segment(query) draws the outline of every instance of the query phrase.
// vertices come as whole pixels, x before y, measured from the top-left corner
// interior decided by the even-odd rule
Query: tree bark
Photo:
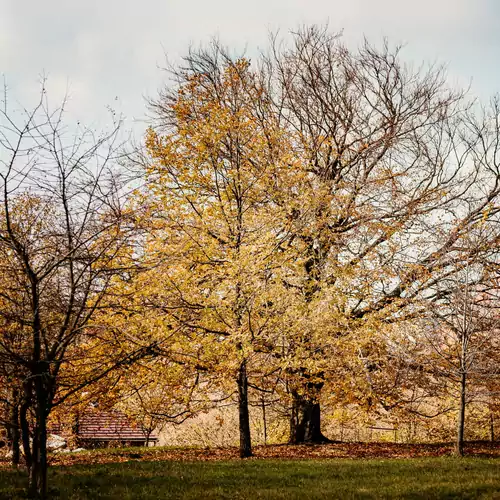
[[[31,403],[31,385],[29,381],[24,385],[24,394],[20,409],[20,414],[19,416],[21,432],[21,439],[23,448],[25,463],[28,470],[30,469],[32,462],[32,458],[30,440],[30,427],[28,419],[28,411],[30,407]]]
[[[34,381],[35,411],[35,424],[31,449],[31,467],[29,467],[28,497],[32,498],[45,500],[47,497],[47,473],[48,469],[47,458],[47,422],[52,400],[51,397],[52,392],[50,384],[50,373],[48,370],[46,362],[39,362],[37,368],[37,375]]]
[[[248,382],[246,368],[246,361],[244,360],[241,364],[239,369],[237,381],[238,387],[238,398],[239,420],[240,446],[240,457],[244,458],[252,456],[251,438],[249,417],[248,394]]]
[[[494,422],[494,418],[493,413],[490,409],[490,441],[493,442],[495,441],[495,435]]]
[[[331,442],[328,438],[324,436],[321,430],[321,408],[319,402],[307,395],[302,395],[295,391],[292,391],[292,408],[290,422],[290,444],[301,444],[310,443],[310,444]]]
[[[267,445],[267,425],[266,410],[266,406],[264,396],[262,396],[261,405],[262,403],[262,409],[263,425],[263,429],[264,445]]]
[[[149,447],[150,443],[151,436],[153,433],[155,428],[149,427],[145,429],[145,432],[143,428],[143,432],[144,432],[146,438],[145,443],[145,447]]]
[[[302,378],[301,385],[305,389],[304,393],[300,392],[295,388],[291,390],[292,404],[290,419],[290,436],[289,440],[290,444],[307,444],[325,443],[332,442],[321,432],[321,408],[319,400],[319,395],[324,385],[324,374],[321,372],[315,374],[312,382],[311,376],[305,369],[301,369],[301,374]]]
[[[47,414],[43,400],[38,402],[37,407],[36,423],[32,445],[32,462],[29,471],[29,475],[28,494],[29,498],[40,499],[47,499]]]
[[[11,463],[13,467],[17,467],[20,462],[20,429],[19,406],[19,395],[18,390],[14,390],[13,393],[12,405],[10,419],[10,430],[9,434],[10,436],[12,456]]]
[[[461,375],[460,384],[460,398],[458,415],[457,422],[457,433],[455,451],[456,456],[464,456],[464,437],[465,419],[466,397],[466,375],[464,371]]]

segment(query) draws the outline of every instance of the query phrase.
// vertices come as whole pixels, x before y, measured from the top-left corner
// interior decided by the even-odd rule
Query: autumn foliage
[[[101,408],[117,407],[135,419],[146,435],[172,425],[182,426],[208,412],[236,407],[240,457],[251,457],[256,412],[263,414],[263,442],[282,440],[295,444],[345,440],[344,428],[375,428],[381,422],[411,441],[458,417],[457,452],[463,454],[466,417],[479,429],[488,418],[493,441],[499,412],[499,331],[500,167],[499,163],[500,105],[496,98],[485,108],[473,104],[465,93],[449,88],[442,68],[413,69],[402,61],[399,47],[364,45],[354,52],[338,36],[313,26],[295,33],[289,47],[274,40],[268,53],[255,60],[233,57],[218,43],[188,54],[157,98],[148,103],[153,116],[141,149],[117,157],[116,130],[98,140],[88,135],[67,146],[61,136],[61,122],[41,103],[17,129],[7,111],[0,146],[9,159],[2,162],[2,212],[0,216],[0,370],[4,421],[18,462],[20,438],[31,475],[31,494],[46,495],[46,438],[49,419],[71,421],[91,403]],[[319,452],[344,453],[326,445]],[[348,454],[364,455],[361,446]],[[267,431],[276,421],[274,437]]]

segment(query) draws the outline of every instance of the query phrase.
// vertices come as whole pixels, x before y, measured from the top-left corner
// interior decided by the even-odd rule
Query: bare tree
[[[102,136],[78,126],[71,130],[64,122],[65,102],[54,111],[49,108],[45,87],[41,89],[40,102],[32,109],[11,110],[5,93],[0,115],[0,282],[0,363],[11,373],[17,373],[22,393],[19,415],[25,458],[29,473],[29,493],[30,497],[47,498],[47,420],[52,409],[89,384],[104,377],[116,367],[130,362],[151,352],[138,344],[134,350],[124,351],[119,341],[119,332],[105,332],[96,321],[103,308],[113,308],[117,281],[133,268],[132,251],[135,232],[132,218],[126,215],[123,181],[112,168],[119,145],[119,122]],[[90,357],[87,345],[99,346]]]
[[[433,320],[432,324],[423,329],[428,356],[425,365],[431,364],[431,371],[457,402],[457,428],[455,453],[461,457],[464,453],[464,439],[466,408],[470,402],[481,400],[490,379],[500,375],[498,368],[498,354],[500,319],[498,314],[499,304],[488,295],[491,288],[488,284],[477,284],[477,273],[482,272],[472,266],[467,266],[459,275],[455,276],[453,290],[439,306],[432,309],[430,313]]]
[[[303,296],[311,305],[311,318],[318,314],[313,308],[314,299],[326,289],[335,290],[336,296],[346,298],[337,306],[349,327],[339,331],[325,331],[320,344],[304,349],[315,336],[304,333],[300,345],[292,340],[291,349],[310,353],[303,366],[289,371],[290,383],[298,388],[292,392],[291,442],[325,441],[320,426],[320,407],[321,391],[333,367],[328,368],[329,347],[366,321],[393,322],[420,316],[425,313],[427,303],[440,301],[446,292],[437,289],[437,284],[463,269],[463,254],[458,252],[462,240],[488,210],[488,223],[492,228],[499,215],[495,202],[500,196],[499,171],[495,153],[498,142],[498,103],[494,104],[486,119],[466,100],[463,92],[449,89],[443,69],[434,67],[413,69],[401,61],[400,48],[384,43],[380,48],[366,42],[357,50],[349,50],[336,35],[315,26],[295,33],[291,49],[274,40],[273,49],[263,64],[269,95],[274,98],[275,110],[293,138],[296,156],[305,164],[317,193],[328,193],[316,206],[296,207],[292,213],[295,218],[310,218],[305,231],[298,231],[292,239],[299,255],[304,256]],[[489,232],[487,242],[470,249],[467,259],[482,259],[498,250],[498,229]],[[316,358],[318,369],[310,369],[312,356]]]

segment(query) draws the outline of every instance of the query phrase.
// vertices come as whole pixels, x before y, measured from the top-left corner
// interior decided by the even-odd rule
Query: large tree
[[[234,62],[220,50],[192,52],[184,69],[175,72],[178,87],[170,87],[153,105],[161,134],[151,133],[148,150],[162,167],[153,169],[155,194],[163,197],[163,214],[173,214],[168,231],[172,254],[183,260],[194,245],[206,258],[196,257],[174,280],[186,283],[184,276],[202,271],[203,277],[189,283],[189,287],[224,305],[219,269],[235,283],[244,278],[233,269],[243,269],[253,275],[253,288],[262,275],[254,248],[258,235],[276,250],[264,281],[283,300],[281,321],[260,338],[258,348],[252,340],[252,351],[268,361],[270,373],[279,374],[291,397],[290,436],[291,442],[322,441],[320,402],[325,383],[340,393],[350,356],[365,360],[373,344],[370,337],[385,324],[424,316],[429,303],[442,301],[448,293],[438,285],[463,269],[462,241],[483,217],[492,228],[485,244],[468,248],[467,260],[484,261],[498,250],[498,232],[495,228],[499,191],[495,151],[497,105],[485,114],[470,104],[462,92],[449,89],[442,68],[413,69],[401,62],[400,49],[383,44],[379,49],[366,42],[356,51],[348,50],[339,37],[313,26],[293,35],[291,48],[275,42],[269,55],[259,59],[249,82],[247,65]],[[190,301],[180,288],[178,294],[191,313],[189,320],[206,318],[206,297]],[[234,238],[239,251],[212,257],[211,250],[227,252]],[[250,304],[241,285],[231,285],[244,304]],[[214,325],[212,333],[223,337],[228,331]],[[252,248],[251,266],[244,259],[248,248]],[[274,298],[260,304],[279,308]],[[231,312],[241,318],[240,305]],[[246,369],[248,358],[238,366]]]
[[[378,48],[366,42],[357,50],[351,50],[342,43],[341,38],[313,26],[294,34],[291,48],[275,42],[264,64],[268,95],[273,98],[274,109],[293,144],[296,163],[307,172],[317,194],[313,200],[294,207],[294,217],[308,220],[294,236],[293,244],[303,258],[303,298],[306,302],[311,326],[322,315],[329,314],[333,321],[323,323],[322,332],[308,330],[292,339],[291,348],[303,353],[303,365],[298,364],[288,373],[294,386],[291,419],[291,442],[324,440],[320,427],[320,391],[328,378],[333,378],[338,366],[329,362],[340,352],[335,348],[348,334],[361,350],[369,347],[370,330],[375,332],[385,322],[401,321],[424,313],[428,302],[439,301],[445,293],[436,286],[444,279],[462,270],[464,254],[457,249],[470,231],[485,215],[492,229],[497,219],[500,190],[498,165],[495,157],[498,141],[498,104],[485,113],[469,104],[462,93],[449,89],[443,69],[432,67],[414,69],[402,62],[399,47],[391,48],[386,42]],[[484,244],[468,249],[467,259],[484,259],[498,248],[498,230],[491,229]]]

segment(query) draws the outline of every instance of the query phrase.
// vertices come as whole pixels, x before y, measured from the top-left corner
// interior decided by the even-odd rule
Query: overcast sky
[[[0,0],[0,72],[4,75],[12,96],[28,105],[34,99],[41,73],[47,74],[49,96],[56,102],[69,86],[71,114],[87,123],[104,126],[107,119],[106,106],[110,105],[126,115],[129,126],[138,131],[143,130],[144,96],[155,94],[165,76],[159,68],[165,61],[164,53],[174,62],[191,45],[205,44],[215,34],[225,44],[238,50],[246,48],[249,55],[266,46],[269,31],[279,30],[283,35],[304,23],[327,23],[334,32],[343,29],[347,43],[352,46],[360,43],[364,34],[375,42],[386,36],[393,42],[405,42],[404,58],[410,62],[435,61],[447,63],[451,81],[466,84],[472,79],[473,92],[483,98],[500,91],[500,1],[493,0],[171,0]]]

